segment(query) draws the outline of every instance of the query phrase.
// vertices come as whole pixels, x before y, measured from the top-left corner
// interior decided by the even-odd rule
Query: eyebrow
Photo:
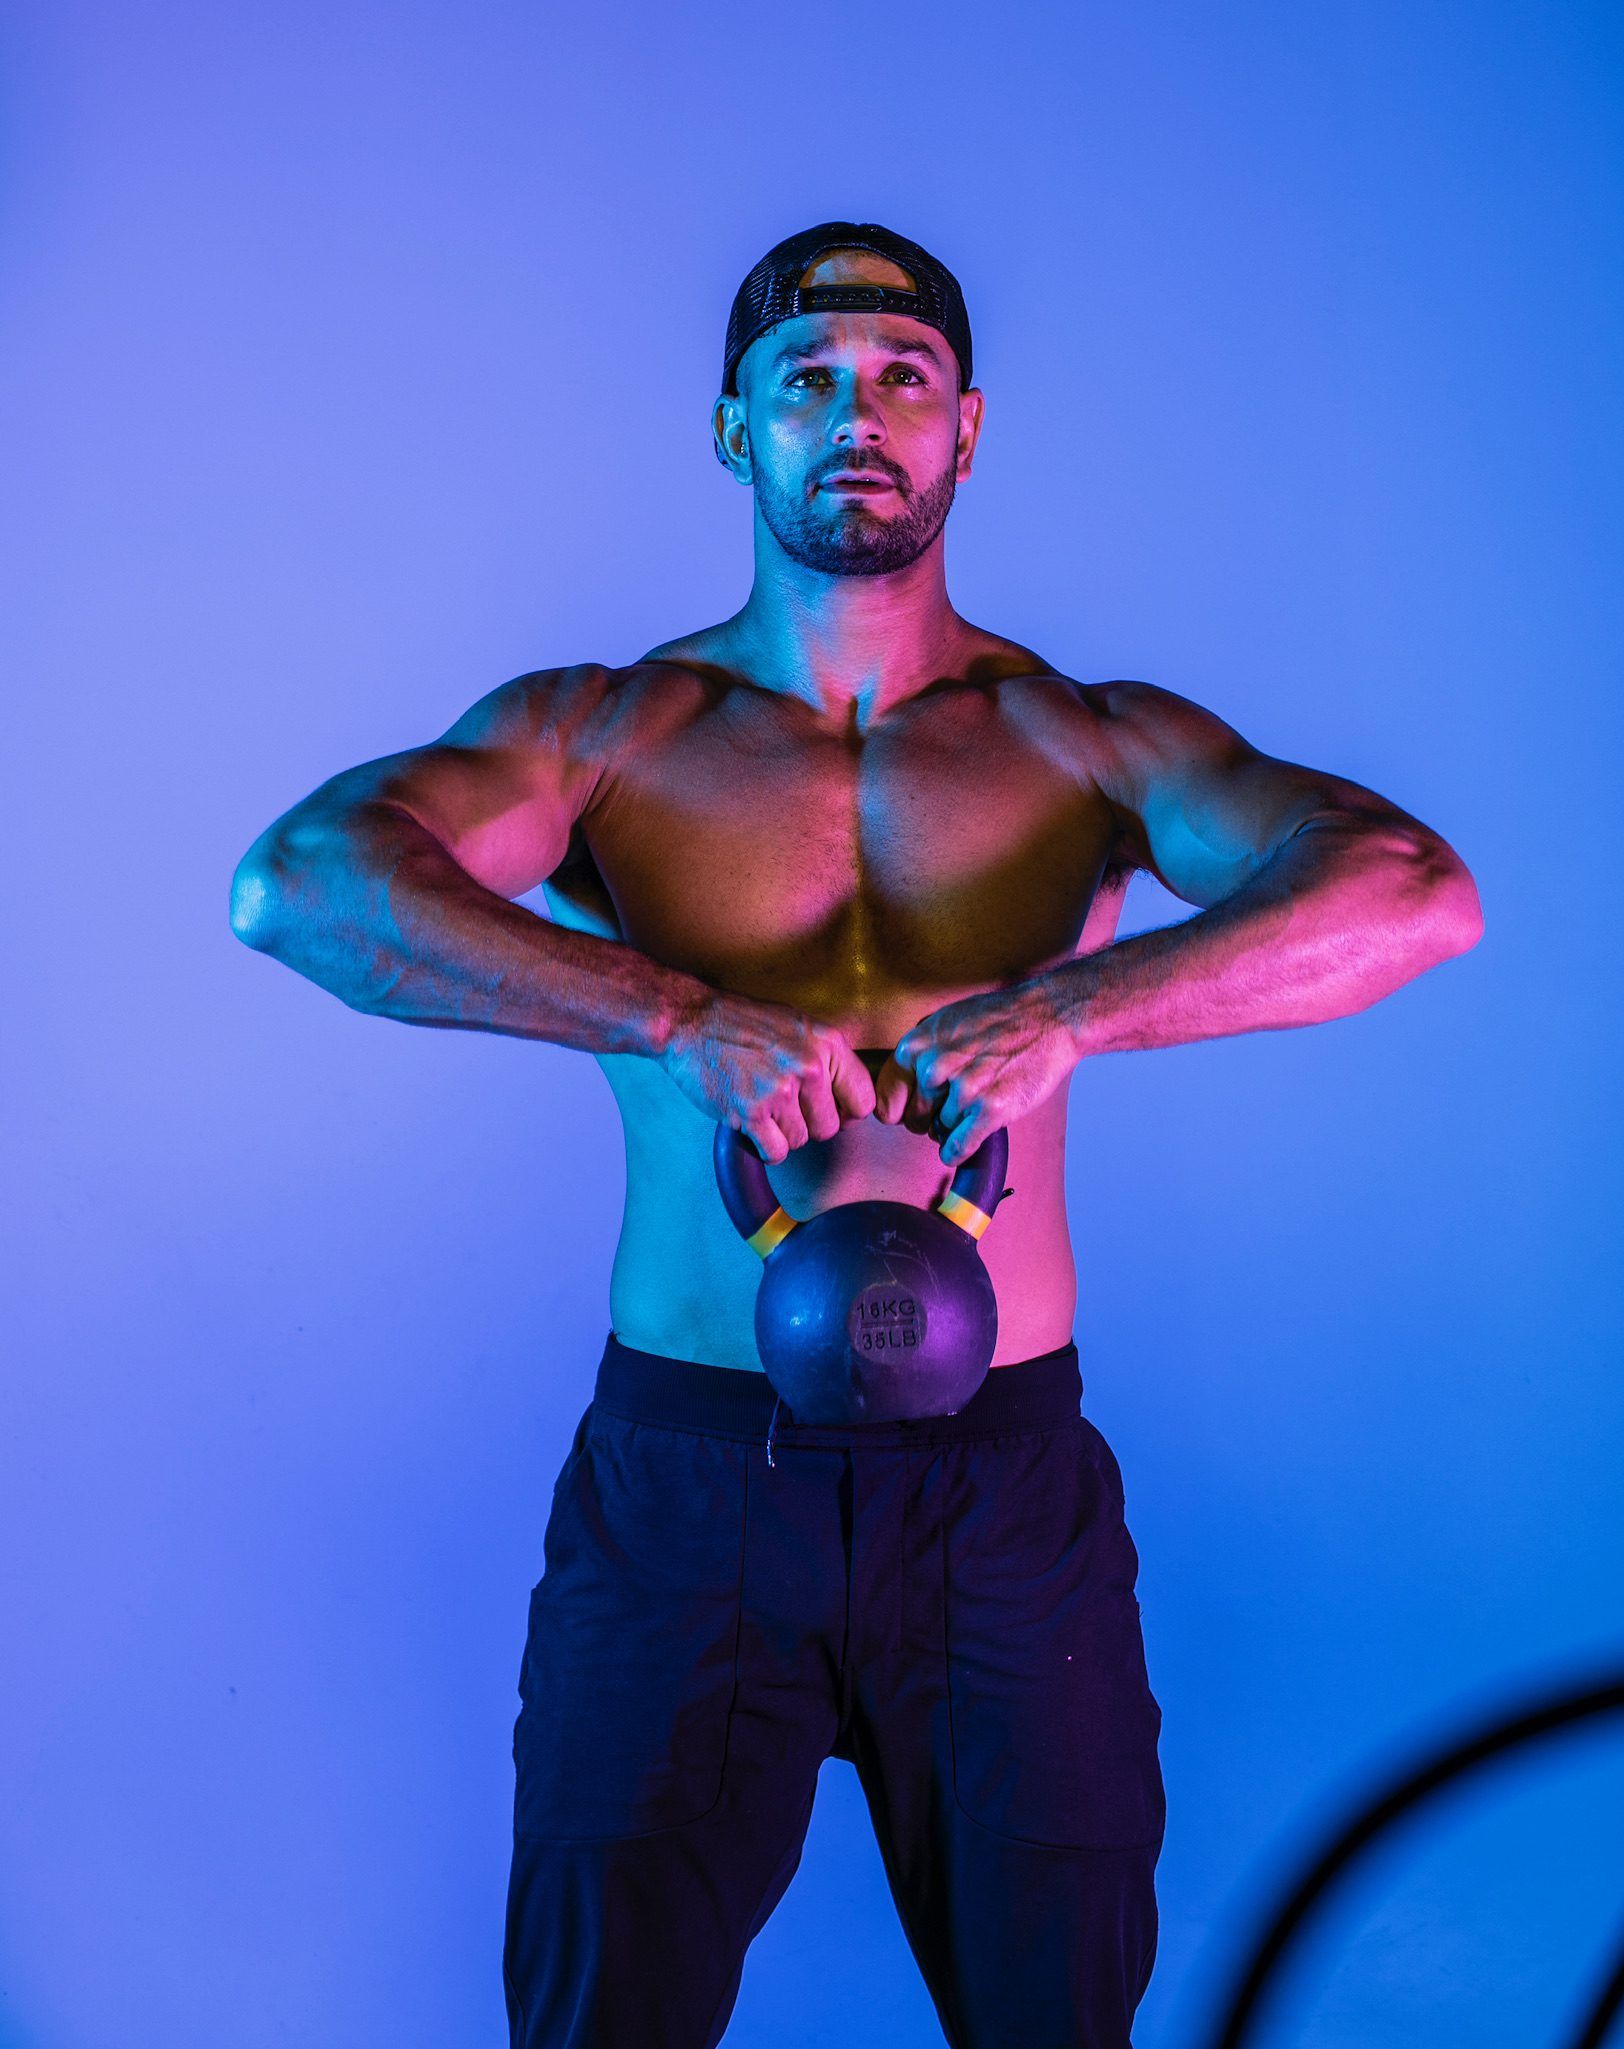
[[[831,353],[832,344],[824,342],[782,348],[774,357],[770,367],[773,372],[791,363],[804,363],[820,360]],[[933,347],[921,340],[904,338],[896,340],[882,340],[882,345],[891,356],[910,356],[922,358],[939,369],[945,367],[942,358]]]

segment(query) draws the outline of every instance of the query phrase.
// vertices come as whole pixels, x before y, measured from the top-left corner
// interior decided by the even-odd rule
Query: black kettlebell
[[[996,1297],[977,1245],[1007,1191],[1008,1133],[996,1129],[959,1168],[934,1210],[877,1198],[838,1205],[804,1222],[790,1217],[776,1201],[763,1160],[745,1134],[718,1123],[713,1144],[714,1169],[722,1201],[733,1224],[764,1262],[755,1308],[756,1343],[767,1377],[798,1423],[844,1424],[956,1413],[981,1384],[989,1368],[997,1336]]]

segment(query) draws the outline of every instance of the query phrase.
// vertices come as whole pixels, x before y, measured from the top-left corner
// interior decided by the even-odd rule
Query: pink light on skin
[[[953,661],[972,655],[978,638],[947,599],[942,532],[956,489],[969,477],[985,404],[980,390],[959,391],[959,364],[946,337],[922,321],[889,312],[819,312],[784,321],[754,341],[739,364],[737,394],[718,398],[711,418],[719,449],[738,482],[755,492],[755,578],[749,603],[731,628],[742,664],[844,723],[854,707],[865,725],[911,693],[921,674],[950,672]],[[900,265],[862,250],[825,254],[801,276],[804,284],[875,283],[911,289],[915,280]]]

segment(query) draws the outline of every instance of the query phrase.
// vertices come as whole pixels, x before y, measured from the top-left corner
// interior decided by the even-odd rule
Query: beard
[[[906,568],[930,546],[943,527],[956,491],[956,457],[922,489],[914,491],[893,471],[884,472],[904,493],[903,512],[882,518],[862,499],[829,500],[820,506],[818,494],[784,491],[770,474],[758,469],[754,478],[756,504],[765,525],[791,560],[811,570],[837,576],[876,576]]]

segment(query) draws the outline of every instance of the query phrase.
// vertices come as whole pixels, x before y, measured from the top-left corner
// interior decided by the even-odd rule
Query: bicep
[[[523,895],[556,871],[566,858],[575,821],[590,799],[597,778],[590,748],[581,745],[583,671],[538,671],[504,684],[480,699],[434,742],[365,762],[332,777],[289,816],[311,823],[369,806],[391,806],[412,815],[481,885],[509,899]]]
[[[1399,822],[1405,817],[1377,794],[1341,777],[1262,753],[1217,716],[1174,693],[1141,682],[1104,685],[1099,696],[1106,712],[1100,783],[1136,860],[1180,899],[1206,909],[1247,883],[1292,836],[1318,819],[1361,817]]]

